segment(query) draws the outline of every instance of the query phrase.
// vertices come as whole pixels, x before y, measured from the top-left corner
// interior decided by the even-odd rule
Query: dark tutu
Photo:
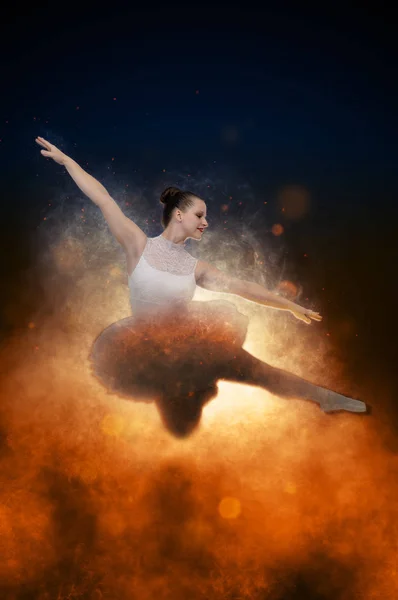
[[[160,397],[189,397],[209,389],[214,394],[216,380],[222,378],[223,374],[235,359],[245,340],[248,324],[248,318],[237,310],[230,302],[219,300],[206,302],[193,301],[182,310],[176,311],[146,320],[129,317],[115,323],[105,329],[94,342],[90,357],[93,373],[109,391],[131,398],[150,401]]]
[[[276,394],[289,398],[295,397],[318,402],[326,413],[346,409],[352,412],[366,412],[366,406],[363,402],[351,399],[261,362],[242,349],[248,326],[248,318],[237,310],[234,305],[226,301],[195,302],[182,309],[139,320],[133,317],[126,318],[106,328],[95,341],[90,356],[93,373],[108,390],[130,399],[155,402],[165,426],[175,436],[186,437],[198,426],[204,405],[217,395],[217,381],[221,379],[258,385]]]

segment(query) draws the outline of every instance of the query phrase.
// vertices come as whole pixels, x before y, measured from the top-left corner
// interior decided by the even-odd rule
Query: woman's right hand
[[[64,166],[67,156],[54,145],[50,143],[41,137],[37,137],[35,141],[46,150],[41,150],[41,154],[46,157],[51,158],[57,163]]]

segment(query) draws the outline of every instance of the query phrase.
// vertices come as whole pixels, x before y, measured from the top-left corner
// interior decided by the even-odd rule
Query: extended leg
[[[236,354],[236,358],[227,365],[221,378],[262,387],[274,394],[282,397],[309,400],[316,402],[324,412],[334,412],[342,410],[360,413],[367,413],[367,407],[364,402],[346,397],[333,391],[316,385],[286,371],[271,366],[253,356],[244,350]]]

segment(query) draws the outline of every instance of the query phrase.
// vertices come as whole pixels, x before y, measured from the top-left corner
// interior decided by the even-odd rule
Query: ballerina
[[[186,239],[200,240],[208,227],[206,202],[191,192],[169,187],[162,194],[160,200],[164,206],[162,220],[163,234],[149,239],[139,226],[126,216],[102,184],[86,172],[71,158],[39,136],[35,141],[42,147],[41,154],[64,166],[81,191],[99,207],[112,233],[123,249],[126,257],[132,315],[106,328],[95,341],[90,355],[93,372],[109,390],[128,398],[140,396],[156,401],[165,426],[176,435],[185,436],[199,424],[203,405],[217,394],[216,381],[222,379],[259,386],[280,397],[316,402],[325,413],[341,411],[367,413],[370,409],[364,402],[347,397],[268,364],[256,358],[242,348],[249,320],[228,301],[192,301],[197,286],[213,291],[237,295],[251,301],[274,308],[291,312],[296,318],[308,324],[323,320],[319,313],[303,307],[273,293],[257,283],[232,277],[205,261],[195,259],[185,248]]]

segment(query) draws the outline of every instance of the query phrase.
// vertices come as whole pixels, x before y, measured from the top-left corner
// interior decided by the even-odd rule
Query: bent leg
[[[202,413],[203,406],[217,395],[218,390],[215,385],[210,385],[207,389],[197,390],[193,390],[188,393],[173,397],[166,395],[161,395],[156,401],[157,406],[163,423],[170,433],[177,437],[182,438],[188,437],[199,425]]]
[[[367,411],[366,403],[349,398],[330,390],[323,388],[281,369],[272,366],[256,358],[244,350],[240,350],[235,359],[226,365],[222,378],[237,382],[249,384],[264,388],[273,394],[286,398],[293,398],[313,401],[319,404],[321,409],[325,412],[334,412],[342,410],[353,412],[363,413]]]

